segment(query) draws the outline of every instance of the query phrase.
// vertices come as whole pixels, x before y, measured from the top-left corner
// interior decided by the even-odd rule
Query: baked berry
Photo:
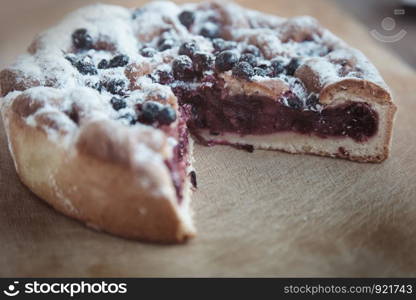
[[[108,90],[107,91],[113,94],[119,95],[121,96],[125,95],[126,83],[124,80],[120,79],[115,79],[104,83],[104,87]]]
[[[275,77],[276,77],[280,74],[284,72],[284,64],[282,60],[278,59],[275,59],[271,61],[272,76]]]
[[[185,55],[191,58],[192,58],[195,52],[199,50],[199,48],[194,41],[190,42],[186,42],[181,45],[178,51],[178,54],[181,55]]]
[[[84,75],[95,75],[97,74],[97,70],[95,66],[92,63],[85,60],[79,60],[79,61],[75,63],[75,66],[80,73]]]
[[[296,71],[300,65],[300,63],[299,59],[295,58],[292,58],[285,68],[286,70],[286,74],[292,76],[293,76]]]
[[[233,41],[227,41],[221,38],[214,38],[212,42],[214,48],[216,52],[221,52],[225,50],[231,50],[236,48],[237,47],[237,43]]]
[[[72,54],[67,54],[65,57],[65,59],[69,61],[72,65],[75,65],[77,61],[77,59],[76,55]]]
[[[174,80],[172,72],[171,72],[164,70],[157,70],[155,73],[156,82],[162,84],[168,84],[173,82]]]
[[[99,69],[107,69],[109,67],[109,63],[108,60],[104,59],[102,59],[99,63],[97,67]]]
[[[315,94],[310,94],[306,101],[306,105],[309,107],[315,107],[319,102],[319,97]]]
[[[130,113],[127,113],[123,115],[118,118],[118,119],[123,121],[124,122],[128,124],[126,125],[133,125],[137,122],[136,117],[136,116]]]
[[[220,35],[220,30],[219,26],[215,23],[211,22],[206,22],[202,27],[199,33],[201,35],[207,38],[214,39],[214,38],[218,38]]]
[[[233,68],[233,67],[238,61],[238,56],[236,52],[231,50],[226,50],[218,54],[215,61],[215,66],[218,71],[227,71]]]
[[[194,74],[193,65],[192,61],[188,56],[182,55],[173,60],[172,67],[174,78],[181,80],[189,80],[193,78]]]
[[[258,61],[256,56],[250,53],[244,53],[246,54],[242,54],[239,61],[241,62],[242,61],[249,63],[252,67],[256,67],[257,65],[257,61]]]
[[[76,49],[85,50],[91,49],[93,46],[93,40],[91,36],[88,33],[86,29],[82,28],[75,31],[72,35],[72,40],[73,44]]]
[[[286,96],[287,105],[292,108],[297,109],[299,109],[303,107],[303,103],[302,102],[296,95],[291,92],[287,95]]]
[[[85,86],[96,90],[100,92],[102,87],[100,82],[98,78],[99,77],[87,77],[89,78],[85,78],[84,85],[85,83]]]
[[[257,46],[253,45],[247,45],[244,50],[243,53],[249,53],[257,57],[261,56],[261,52],[260,50]]]
[[[258,76],[267,77],[269,75],[269,71],[266,69],[258,67],[256,67],[252,70],[254,71],[254,75]]]
[[[248,63],[243,61],[236,63],[232,69],[232,72],[233,76],[245,79],[250,79],[253,75],[254,77],[254,72],[253,67]]]
[[[156,102],[152,101],[147,101],[149,102],[145,102],[141,107],[141,110],[140,121],[147,123],[152,123],[156,121],[158,115],[162,108],[160,104]]]
[[[193,57],[194,69],[197,73],[201,74],[205,71],[212,69],[214,65],[214,58],[211,54],[200,52],[196,52]]]
[[[189,174],[190,178],[190,181],[194,188],[197,188],[197,180],[196,173],[195,171],[191,171]]]
[[[148,46],[144,47],[140,50],[140,54],[145,57],[153,57],[157,52],[157,50],[151,47],[146,47]]]
[[[178,18],[182,25],[184,25],[188,30],[194,22],[195,20],[195,14],[191,11],[189,11],[185,10],[179,14]]]
[[[160,125],[168,125],[175,121],[177,117],[175,110],[171,107],[170,106],[166,106],[159,111],[156,118]]]
[[[174,47],[176,43],[174,39],[172,38],[161,38],[158,43],[158,50],[160,51],[164,51],[170,49]]]
[[[111,68],[122,67],[127,65],[129,61],[129,57],[126,55],[121,54],[112,58],[109,63],[108,67]]]
[[[121,109],[126,108],[127,105],[124,99],[117,97],[112,97],[110,101],[111,104],[113,108],[117,111]]]

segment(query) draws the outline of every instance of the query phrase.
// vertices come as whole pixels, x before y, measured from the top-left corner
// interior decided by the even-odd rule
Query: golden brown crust
[[[326,86],[321,90],[320,95],[320,102],[324,104],[330,104],[334,100],[336,93],[348,91],[348,95],[349,94],[361,97],[369,102],[375,102],[381,104],[393,103],[390,94],[387,90],[372,82],[367,80],[348,78]]]
[[[67,150],[50,141],[45,133],[41,128],[28,126],[22,118],[12,109],[6,109],[3,113],[5,127],[20,178],[35,194],[44,199],[57,210],[67,215],[78,219],[90,226],[127,238],[166,243],[184,242],[194,235],[194,229],[183,220],[178,206],[169,174],[163,174],[163,170],[148,170],[146,166],[131,168],[115,159],[104,159],[86,151],[78,151],[72,148]],[[149,185],[145,186],[139,182],[141,178],[147,178]],[[159,190],[161,186],[168,192],[158,195],[154,192]]]

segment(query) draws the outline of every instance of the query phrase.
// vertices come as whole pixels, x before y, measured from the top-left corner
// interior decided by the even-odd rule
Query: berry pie
[[[179,5],[169,2],[152,2],[141,8],[132,10],[116,6],[96,5],[83,8],[71,14],[55,27],[37,36],[24,55],[0,73],[1,95],[1,111],[11,153],[20,178],[32,191],[62,213],[82,221],[89,226],[128,238],[167,243],[183,242],[195,234],[190,207],[190,194],[197,184],[195,172],[192,167],[192,141],[207,145],[228,145],[247,150],[265,149],[342,158],[362,162],[381,162],[388,157],[395,111],[390,92],[376,69],[362,53],[350,47],[310,17],[282,18],[242,8],[234,4],[215,2]]]

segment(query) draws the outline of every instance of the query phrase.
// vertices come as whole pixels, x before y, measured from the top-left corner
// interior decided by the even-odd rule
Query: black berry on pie
[[[110,101],[110,104],[111,102],[113,108],[118,111],[119,110],[125,108],[126,108],[127,105],[124,99],[117,97],[112,97]]]
[[[176,79],[183,80],[189,80],[193,78],[194,76],[194,72],[192,60],[187,56],[183,55],[182,55],[178,57],[173,61],[172,66],[173,74]]]
[[[256,67],[258,61],[256,56],[250,53],[245,53],[240,56],[240,62],[243,61],[249,63],[252,67]]]
[[[109,67],[109,63],[108,60],[104,59],[103,59],[98,63],[97,68],[100,69],[107,69]]]
[[[108,67],[111,68],[122,67],[127,65],[129,61],[129,57],[126,55],[121,54],[112,58],[109,62],[109,63]]]
[[[85,60],[80,60],[75,63],[75,66],[80,73],[84,75],[95,75],[97,74],[97,70],[95,66],[92,63]]]
[[[257,57],[261,56],[261,52],[259,48],[257,46],[253,45],[247,45],[244,50],[243,53],[248,53],[253,55]]]
[[[178,51],[178,54],[181,55],[185,55],[191,58],[192,58],[195,52],[199,50],[199,48],[196,43],[192,41],[193,42],[186,42],[181,45]]]
[[[112,94],[118,95],[122,96],[126,94],[126,88],[127,86],[126,81],[125,81],[121,79],[114,79],[103,83],[103,85],[107,90],[109,92]]]
[[[221,38],[216,38],[211,41],[216,52],[221,52],[225,50],[231,50],[236,48],[237,47],[237,43],[234,41],[227,41]]]
[[[186,10],[182,12],[181,12],[178,17],[182,25],[183,25],[189,29],[192,24],[194,23],[195,17],[194,13],[192,11],[188,11]]]
[[[233,68],[233,66],[237,63],[239,58],[236,52],[231,50],[227,50],[218,54],[215,61],[215,66],[218,71],[227,71]]]
[[[162,125],[168,125],[175,121],[176,119],[176,111],[172,108],[169,106],[165,106],[165,107],[161,109],[157,115],[156,120]]]
[[[280,59],[275,59],[271,61],[271,66],[272,74],[275,78],[276,77],[284,72],[285,68],[284,66],[284,62]]]
[[[193,59],[194,69],[195,71],[200,74],[205,71],[212,69],[214,66],[214,57],[210,54],[201,52],[197,52],[193,55]]]
[[[269,75],[268,71],[265,69],[259,67],[255,67],[254,69],[253,67],[254,75],[265,77]]]
[[[75,48],[81,50],[86,50],[91,49],[93,45],[93,41],[92,37],[88,34],[87,30],[83,28],[76,30],[72,35],[72,41]]]
[[[232,75],[236,77],[242,78],[247,80],[255,74],[253,68],[248,62],[242,61],[234,65],[233,69],[232,70]]]
[[[287,75],[293,76],[295,72],[300,65],[299,59],[295,58],[292,58],[286,67],[285,67]]]
[[[140,54],[145,57],[153,57],[157,52],[157,50],[151,47],[144,47],[140,50]]]
[[[162,34],[159,40],[157,45],[159,51],[164,51],[172,48],[176,45],[176,41],[172,35],[171,36],[170,32],[164,32],[166,33]]]
[[[204,36],[205,37],[213,39],[219,37],[220,35],[220,30],[219,25],[213,22],[208,22],[204,24],[200,31],[200,35]]]

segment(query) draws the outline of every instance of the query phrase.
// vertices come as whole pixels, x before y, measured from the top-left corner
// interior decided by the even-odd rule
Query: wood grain
[[[220,146],[209,148],[197,146],[195,151],[199,188],[195,195],[193,204],[199,236],[186,245],[176,246],[149,245],[121,239],[87,229],[78,223],[55,212],[36,197],[19,182],[9,155],[2,126],[0,141],[0,276],[416,276],[416,161],[416,118],[415,73],[398,59],[374,43],[364,29],[328,3],[321,1],[282,0],[256,1],[248,0],[239,2],[246,6],[285,16],[310,14],[320,19],[323,24],[366,53],[379,68],[394,91],[399,108],[391,158],[380,165],[354,163],[346,161],[308,156],[298,156],[275,152],[257,151],[252,154]],[[71,7],[93,1],[62,1],[51,8],[57,11],[41,24],[57,19]],[[14,49],[12,53],[3,52],[4,57],[12,57],[14,52],[20,52],[27,35],[22,34],[22,38],[10,41],[9,49]],[[32,33],[41,12],[33,10],[34,19],[28,20],[22,31]],[[116,1],[131,5],[141,1]]]

